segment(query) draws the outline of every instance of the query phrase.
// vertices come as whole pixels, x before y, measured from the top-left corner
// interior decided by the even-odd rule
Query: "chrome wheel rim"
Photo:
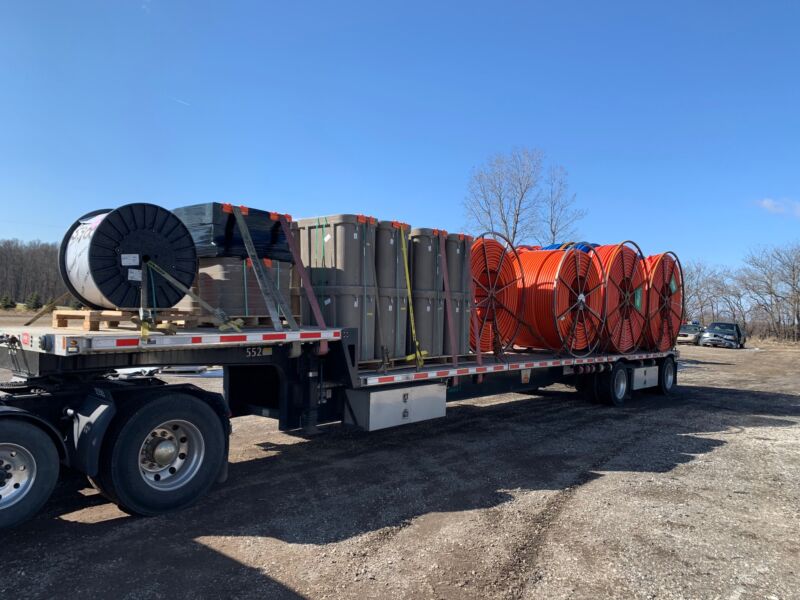
[[[139,472],[143,480],[151,487],[160,491],[172,491],[185,485],[196,475],[203,463],[205,451],[204,439],[199,429],[192,423],[182,420],[170,420],[159,425],[151,430],[141,445],[138,457]]]
[[[615,375],[614,382],[614,388],[615,396],[618,400],[623,398],[626,392],[627,384],[627,376],[624,369],[619,369]]]
[[[22,500],[30,492],[36,477],[36,462],[32,454],[24,447],[11,443],[0,443],[0,510],[8,508]]]
[[[666,389],[671,389],[673,385],[674,381],[674,367],[672,361],[667,361],[664,366],[664,384]]]

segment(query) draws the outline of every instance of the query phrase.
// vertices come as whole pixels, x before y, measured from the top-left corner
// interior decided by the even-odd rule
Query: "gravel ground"
[[[690,348],[683,350],[677,394],[668,398],[638,393],[623,410],[583,403],[568,388],[556,387],[536,395],[503,395],[450,404],[447,419],[369,434],[356,433],[334,426],[313,439],[279,433],[273,421],[251,417],[234,420],[231,478],[195,506],[177,514],[150,519],[130,518],[85,485],[84,479],[68,473],[40,517],[5,536],[0,547],[0,594],[8,598],[97,597],[138,598],[602,598],[800,598],[800,382],[798,349],[769,347],[739,351]],[[219,386],[219,379],[192,379],[210,386]]]

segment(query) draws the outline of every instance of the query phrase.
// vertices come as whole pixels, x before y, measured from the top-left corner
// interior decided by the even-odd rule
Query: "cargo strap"
[[[410,275],[409,271],[408,258],[407,241],[403,229],[401,229],[401,246],[403,258],[409,315],[414,353],[408,358],[415,360],[417,367],[421,369],[424,364],[424,360],[416,333]]]
[[[290,309],[281,295],[267,267],[261,262],[257,253],[245,219],[242,207],[232,206],[232,211],[249,257],[252,263],[258,285],[265,302],[274,330],[279,331],[283,329],[280,313],[284,316],[290,329],[295,330],[300,329]]]
[[[451,356],[454,367],[458,365],[458,359],[459,349],[457,345],[454,325],[455,323],[453,311],[453,303],[449,279],[449,274],[446,253],[446,232],[442,230],[438,231],[439,245],[439,256],[443,277],[445,297],[445,305],[448,328],[448,335],[450,343],[450,347],[452,354]]]
[[[33,325],[36,321],[44,315],[50,313],[58,304],[67,300],[71,296],[70,292],[66,292],[58,297],[54,299],[41,308],[33,317],[24,323],[25,327]]]
[[[240,332],[242,323],[240,320],[231,320],[223,310],[212,306],[189,288],[178,281],[167,272],[151,260],[145,263],[149,269],[161,276],[174,287],[190,297],[207,311],[213,315],[220,323],[219,330],[233,329]],[[142,333],[146,336],[146,330]]]
[[[286,215],[277,215],[277,219],[280,224],[285,235],[293,258],[295,271],[300,277],[302,288],[304,289],[308,303],[317,325],[320,329],[326,329],[326,324],[319,305],[308,270],[304,266],[300,249],[298,242],[291,229],[290,218]],[[319,343],[318,355],[325,355],[328,351],[328,342],[324,340]]]

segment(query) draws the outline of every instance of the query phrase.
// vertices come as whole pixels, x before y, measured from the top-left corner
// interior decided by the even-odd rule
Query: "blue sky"
[[[75,218],[90,210],[143,200],[171,207],[206,201],[226,201],[304,216],[354,211],[457,231],[466,223],[461,206],[471,169],[493,154],[519,146],[539,147],[567,168],[580,205],[589,212],[580,228],[583,238],[606,243],[633,237],[648,254],[672,248],[683,258],[735,264],[751,246],[800,240],[800,2],[344,2],[218,2],[167,0],[45,2],[0,0],[0,237],[58,240]]]

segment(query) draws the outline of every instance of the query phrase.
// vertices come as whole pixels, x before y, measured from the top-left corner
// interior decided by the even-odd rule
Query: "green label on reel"
[[[677,291],[677,284],[673,274],[670,283],[670,289],[673,294]]]
[[[637,310],[641,313],[642,306],[643,290],[641,286],[634,291],[634,303]]]

